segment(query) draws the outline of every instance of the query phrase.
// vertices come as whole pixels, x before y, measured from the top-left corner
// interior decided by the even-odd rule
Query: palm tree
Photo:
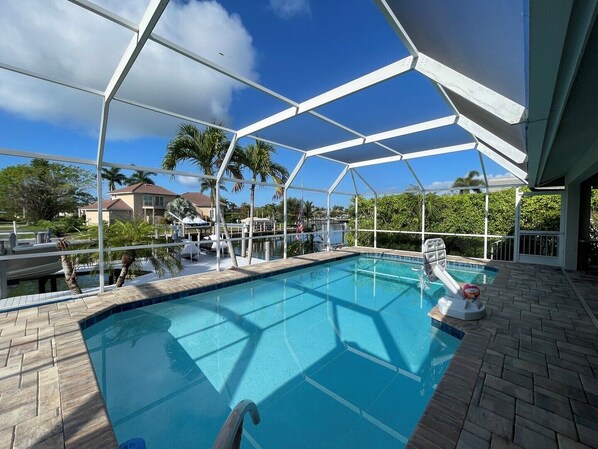
[[[128,185],[138,184],[136,183],[150,184],[154,185],[155,183],[151,177],[157,175],[157,173],[149,171],[140,170],[136,170],[127,180]]]
[[[310,226],[311,222],[315,217],[316,207],[315,207],[313,202],[311,201],[304,201],[303,204],[303,217],[305,221],[307,226]]]
[[[302,205],[302,199],[291,197],[287,197],[287,219],[289,223],[293,223],[299,221]],[[279,206],[279,216],[283,216],[284,205],[281,203]]]
[[[256,143],[248,145],[243,152],[243,164],[251,173],[251,177],[252,181],[267,182],[268,178],[272,178],[276,184],[284,184],[289,176],[288,170],[283,166],[273,161],[271,155],[277,150],[271,145],[261,141],[256,141]],[[251,184],[250,189],[250,216],[248,253],[248,263],[251,264],[253,244],[253,226],[255,203],[255,184]],[[273,199],[279,199],[283,194],[283,187],[277,187]]]
[[[177,197],[172,201],[166,204],[166,211],[167,211],[181,219],[188,217],[194,217],[198,215],[197,211],[191,202],[185,198],[181,197]],[[165,216],[170,222],[172,216],[165,214]]]
[[[230,142],[227,138],[225,132],[218,128],[209,127],[202,131],[198,130],[196,126],[187,123],[180,125],[178,135],[167,144],[167,151],[162,163],[163,169],[174,170],[181,162],[188,162],[197,166],[206,176],[216,176],[224,161]],[[243,179],[240,165],[241,155],[241,148],[236,145],[231,159],[226,167],[226,173],[237,179]],[[216,181],[212,179],[202,179],[199,186],[202,192],[209,191],[212,208],[216,205]],[[230,256],[234,267],[238,266],[236,258],[224,216],[221,210],[220,219],[227,243]],[[236,191],[242,189],[242,184],[236,183],[233,190]],[[220,190],[226,190],[222,185]]]
[[[61,255],[61,262],[65,278],[67,285],[73,294],[81,294],[82,290],[78,284],[76,276],[77,255]],[[70,245],[66,239],[60,238],[56,244],[57,249],[61,251],[65,251],[69,249]]]
[[[128,249],[106,252],[105,259],[110,265],[120,262],[122,266],[120,274],[116,282],[116,287],[122,287],[128,274],[132,270],[137,270],[142,259],[147,259],[160,277],[167,273],[175,274],[180,272],[183,268],[179,258],[175,252],[166,248],[143,248],[141,249]],[[142,245],[148,245],[155,242],[154,237],[157,227],[140,218],[129,220],[117,220],[109,226],[104,227],[104,239],[106,247],[118,247]],[[90,227],[88,233],[93,240],[97,239],[98,227]]]
[[[464,187],[473,187],[470,189],[463,189],[458,192],[461,194],[469,193],[471,190],[475,193],[480,193],[481,189],[475,187],[484,186],[484,181],[478,178],[480,174],[477,170],[471,170],[466,177],[458,177],[455,181],[452,186],[453,188]]]
[[[101,177],[108,181],[108,190],[112,191],[116,189],[116,185],[123,186],[127,181],[127,177],[122,173],[120,168],[112,167],[108,169],[106,168],[102,168],[102,173]]]

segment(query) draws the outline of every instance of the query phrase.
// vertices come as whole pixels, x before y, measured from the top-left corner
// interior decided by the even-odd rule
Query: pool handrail
[[[260,415],[256,404],[252,401],[247,399],[241,401],[234,407],[221,429],[217,437],[212,449],[239,449],[241,441],[243,429],[243,423],[245,414],[249,413],[251,417],[253,424],[256,425],[260,423]]]

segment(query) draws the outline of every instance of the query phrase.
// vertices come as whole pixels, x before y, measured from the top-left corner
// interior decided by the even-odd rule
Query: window
[[[143,197],[143,207],[149,207],[153,206],[153,200],[152,195],[144,194]]]
[[[155,196],[154,199],[154,205],[157,207],[164,207],[164,197],[162,196]]]

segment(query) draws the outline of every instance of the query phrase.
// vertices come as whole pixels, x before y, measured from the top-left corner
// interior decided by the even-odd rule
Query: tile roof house
[[[133,209],[126,203],[120,199],[113,199],[109,200],[102,201],[103,218],[105,222],[111,223],[116,219],[126,220],[133,217]],[[93,203],[79,209],[79,216],[85,215],[88,224],[98,224],[98,202]]]
[[[162,217],[165,211],[165,207],[167,203],[175,199],[178,195],[171,191],[162,187],[150,184],[137,183],[123,188],[114,190],[109,192],[111,200],[102,201],[103,219],[109,223],[113,222],[116,219],[129,219],[133,217],[142,217],[151,223],[155,223],[158,217]],[[79,215],[85,214],[88,224],[98,224],[98,205],[97,202],[79,209]]]
[[[199,192],[187,192],[180,195],[184,198],[191,202],[199,215],[204,219],[208,218],[213,221],[215,218],[215,207],[213,207],[210,197]]]

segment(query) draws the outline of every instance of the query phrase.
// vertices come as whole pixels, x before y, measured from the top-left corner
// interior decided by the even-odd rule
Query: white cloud
[[[302,15],[306,14],[309,15],[311,11],[309,0],[269,0],[269,4],[270,8],[275,14],[284,19],[288,19],[293,17]]]
[[[428,185],[423,187],[430,190],[437,189],[443,189],[450,190],[454,183],[454,179],[449,181],[435,181]],[[487,177],[490,184],[494,180],[510,180],[512,179],[514,183],[520,181],[509,172],[507,172],[503,174],[487,174]],[[483,175],[481,175],[475,178],[483,180]],[[466,177],[468,173],[464,173],[463,177]]]
[[[183,185],[192,187],[195,189],[199,188],[200,181],[201,180],[195,177],[180,175],[176,175],[175,177],[176,181]]]
[[[25,2],[0,2],[0,28],[4,31],[0,43],[0,61],[12,65],[97,89],[104,90],[132,36],[131,32],[68,2],[57,0],[33,0]],[[228,121],[233,91],[244,87],[239,83],[174,54],[157,44],[148,42],[117,95],[209,121]],[[229,14],[217,1],[203,2],[170,2],[156,29],[158,34],[236,73],[256,80],[256,54],[251,38],[238,16]],[[0,107],[21,117],[97,132],[101,107],[100,98],[2,70],[0,74]],[[157,114],[150,114],[114,103],[109,129],[109,139],[131,138],[146,135],[167,135],[172,132],[173,123]],[[124,2],[120,0],[100,0],[99,5],[137,22],[146,7],[145,2]]]
[[[435,181],[430,184],[426,186],[423,187],[428,190],[439,189],[450,189],[454,182],[454,180],[450,181]]]
[[[511,179],[511,178],[516,180],[517,179],[514,175],[509,172],[505,172],[504,174],[487,174],[487,176],[488,180],[505,179]]]

